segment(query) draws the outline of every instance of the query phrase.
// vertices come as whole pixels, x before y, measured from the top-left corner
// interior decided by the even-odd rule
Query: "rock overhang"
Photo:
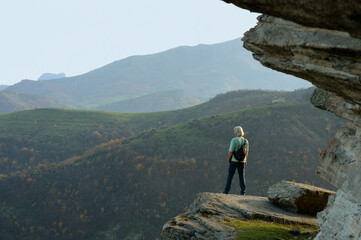
[[[233,4],[241,8],[247,9],[251,11],[265,14],[291,21],[309,27],[321,28],[348,32],[352,37],[361,38],[361,2],[358,0],[349,1],[339,0],[321,0],[317,1],[311,0],[223,0],[224,2]]]

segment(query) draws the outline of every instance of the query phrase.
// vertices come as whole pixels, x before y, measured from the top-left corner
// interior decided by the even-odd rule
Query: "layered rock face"
[[[259,17],[257,26],[246,33],[243,39],[245,48],[254,53],[254,58],[261,62],[264,66],[302,78],[311,82],[319,88],[312,97],[312,103],[317,107],[332,112],[348,121],[348,127],[339,130],[336,135],[328,144],[320,156],[320,163],[317,173],[324,179],[335,185],[338,189],[336,197],[330,199],[327,207],[319,216],[321,231],[316,239],[361,239],[361,193],[360,189],[361,175],[361,36],[361,0],[344,1],[340,0],[322,0],[318,1],[306,0],[223,0],[249,10],[267,14]]]
[[[264,65],[273,69],[291,74],[309,81],[315,85],[331,92],[336,92],[351,103],[361,104],[361,90],[360,86],[361,64],[361,39],[353,38],[347,33],[343,32],[307,27],[288,21],[270,16],[263,15],[258,18],[259,24],[244,35],[244,47],[254,53],[253,57]]]
[[[311,0],[223,0],[224,2],[231,3],[239,7],[247,9],[254,12],[264,13],[265,14],[278,17],[287,20],[299,23],[305,26],[345,31],[356,37],[361,38],[361,19],[360,17],[361,13],[360,0],[351,0],[347,1],[341,0],[321,0],[317,1]]]

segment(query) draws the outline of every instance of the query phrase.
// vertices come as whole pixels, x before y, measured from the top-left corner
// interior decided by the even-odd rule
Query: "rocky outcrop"
[[[332,112],[336,115],[341,118],[347,119],[349,128],[357,129],[361,127],[361,108],[359,104],[353,104],[346,102],[343,98],[338,96],[334,93],[328,92],[318,87],[313,93],[311,97],[311,102],[315,107]]]
[[[256,12],[262,13],[298,23],[305,26],[344,31],[349,33],[353,36],[361,38],[361,17],[360,19],[361,12],[360,1],[356,0],[347,1],[341,0],[321,0],[317,1],[311,0],[223,0],[223,2],[232,3],[237,6],[243,8]]]
[[[292,212],[299,213],[311,214],[315,215],[319,212],[323,210],[327,204],[329,195],[335,195],[336,192],[306,184],[299,183],[287,181],[284,180],[270,187],[267,193],[269,199],[272,203],[280,206]]]
[[[308,80],[317,86],[331,92],[335,92],[351,103],[361,104],[361,90],[360,86],[361,64],[361,39],[352,38],[348,33],[323,29],[306,27],[292,22],[269,16],[263,15],[258,18],[259,21],[256,27],[245,34],[243,39],[245,48],[253,52],[253,56],[264,65],[273,69],[294,75],[301,78]]]
[[[321,229],[320,233],[315,240],[320,239],[338,239],[342,240],[347,239],[354,239],[361,240],[361,219],[360,221],[361,211],[360,204],[350,200],[346,193],[340,189],[335,196],[330,196],[328,205],[326,209],[318,214],[318,219]]]
[[[234,228],[227,224],[231,219],[241,220],[252,219],[259,219],[267,221],[289,224],[293,223],[317,226],[318,225],[316,217],[289,212],[274,205],[265,197],[247,196],[213,193],[198,193],[193,202],[186,212],[173,218],[164,225],[160,239],[164,240],[167,239],[235,239],[236,232]]]
[[[264,66],[308,80],[319,88],[312,97],[312,101],[315,106],[334,113],[348,121],[348,127],[340,129],[323,151],[320,157],[320,162],[317,172],[321,177],[336,186],[338,190],[335,198],[331,198],[325,211],[319,214],[319,219],[321,226],[321,231],[316,239],[361,239],[361,191],[359,191],[361,179],[361,49],[361,2],[357,0],[344,1],[340,0],[322,0],[318,1],[306,0],[223,0],[228,3],[232,3],[240,7],[266,14],[259,17],[257,26],[246,33],[243,39],[245,48],[253,52],[254,58],[261,62]]]

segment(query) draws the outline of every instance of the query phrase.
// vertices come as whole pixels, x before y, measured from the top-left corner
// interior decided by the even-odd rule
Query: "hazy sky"
[[[243,33],[256,24],[256,14],[225,3],[220,0],[183,0],[179,1],[165,0],[102,0],[18,0],[6,1],[1,0],[0,7],[0,84],[13,84],[24,79],[36,79],[44,72],[57,73],[63,72],[68,76],[79,75],[117,60],[133,55],[140,55],[159,52],[183,45],[191,46],[203,43],[216,43],[242,37]]]

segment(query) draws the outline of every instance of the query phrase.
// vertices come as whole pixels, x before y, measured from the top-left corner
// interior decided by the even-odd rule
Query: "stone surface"
[[[272,204],[266,197],[246,196],[234,195],[228,194],[228,195],[216,193],[198,193],[191,205],[186,212],[173,218],[164,225],[160,239],[164,240],[167,239],[234,239],[236,233],[233,228],[224,223],[230,218],[242,220],[247,219],[258,219],[282,223],[299,223],[316,226],[318,225],[316,217],[300,214],[291,213]]]
[[[240,7],[266,14],[259,17],[257,26],[246,33],[244,37],[244,47],[254,53],[254,58],[261,62],[264,66],[305,79],[322,89],[316,90],[311,100],[316,107],[332,112],[348,121],[348,126],[339,130],[334,138],[327,144],[320,157],[320,163],[317,174],[334,185],[339,189],[334,199],[330,198],[327,207],[323,212],[318,214],[322,230],[316,239],[361,239],[360,233],[361,227],[360,221],[361,215],[360,209],[361,197],[360,185],[361,179],[361,40],[361,0],[322,0],[318,1],[306,0],[224,0],[225,2],[232,3]]]
[[[342,190],[338,190],[336,197],[332,196],[331,195],[329,199],[330,203],[326,209],[318,214],[319,222],[321,226],[321,231],[319,235],[315,238],[316,240],[325,239],[361,239],[361,221],[360,217],[361,213],[361,204],[353,201],[350,201],[346,195]]]
[[[323,28],[348,32],[353,36],[361,38],[361,4],[360,0],[317,0],[319,1],[311,0],[223,0],[224,2],[231,3],[239,7],[247,9],[256,12],[262,13],[298,23],[305,26]]]
[[[350,128],[343,128],[338,130],[335,137],[331,140],[321,154],[320,161],[317,172],[321,177],[331,183],[344,192],[350,201],[361,203],[361,193],[360,189],[361,177],[361,128],[354,129]]]
[[[329,195],[334,195],[337,193],[326,189],[316,187],[311,185],[293,182],[283,180],[270,187],[268,191],[268,198],[272,203],[280,206],[292,212],[299,213],[313,214],[315,215],[319,212],[323,210],[327,204]]]
[[[332,112],[339,117],[348,120],[348,126],[353,129],[361,128],[361,108],[359,104],[352,104],[348,103],[342,98],[338,96],[334,93],[328,92],[322,89],[318,88],[314,92],[311,97],[311,102],[315,107]]]
[[[320,108],[334,113],[338,116],[348,120],[348,127],[339,129],[335,136],[327,145],[320,156],[320,163],[317,170],[317,174],[338,188],[336,199],[331,197],[328,206],[325,211],[318,214],[319,221],[321,226],[321,232],[316,239],[361,239],[361,193],[360,189],[361,175],[361,121],[360,106],[347,103],[341,98],[332,93],[327,92],[320,89],[313,94],[311,99],[312,103]]]

